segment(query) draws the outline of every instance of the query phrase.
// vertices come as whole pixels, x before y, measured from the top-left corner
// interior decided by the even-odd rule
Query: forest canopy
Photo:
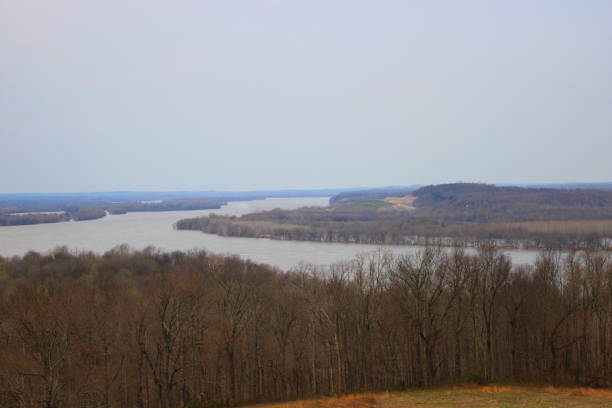
[[[592,251],[566,253],[542,252],[533,265],[513,266],[507,256],[485,246],[474,252],[428,247],[413,255],[394,255],[377,251],[322,269],[306,264],[285,273],[271,267],[236,258],[200,252],[164,252],[151,248],[136,253],[123,245],[103,255],[70,252],[61,248],[49,254],[30,252],[22,257],[0,258],[0,406],[8,408],[35,407],[55,408],[100,407],[204,407],[364,391],[401,389],[471,381],[525,381],[608,387],[612,385],[612,263],[607,253]]]

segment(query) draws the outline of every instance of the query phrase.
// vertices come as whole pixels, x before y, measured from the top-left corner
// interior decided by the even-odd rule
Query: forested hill
[[[566,188],[562,185],[552,188],[508,186],[497,186],[488,184],[466,183],[453,183],[421,187],[412,185],[404,188],[374,189],[341,193],[330,198],[330,204],[335,206],[360,202],[368,200],[382,200],[388,197],[402,197],[410,195],[416,198],[413,204],[415,208],[412,215],[443,220],[474,222],[502,221],[573,220],[596,219],[612,219],[612,190],[580,188]]]
[[[527,188],[519,187],[499,187],[492,185],[468,183],[455,183],[422,187],[411,194],[418,198],[414,202],[418,215],[435,217],[449,220],[481,222],[492,221],[513,221],[607,219],[612,218],[612,191],[577,189]]]
[[[612,242],[612,191],[580,189],[554,189],[492,186],[485,184],[457,183],[418,188],[406,196],[405,191],[398,190],[344,194],[334,197],[329,207],[310,207],[291,210],[276,210],[244,215],[240,217],[214,216],[180,220],[176,225],[177,229],[197,230],[218,235],[280,239],[379,244],[420,244],[432,239],[443,239],[455,245],[477,245],[484,241],[495,240],[500,245],[511,247],[547,247],[564,248],[609,247]]]

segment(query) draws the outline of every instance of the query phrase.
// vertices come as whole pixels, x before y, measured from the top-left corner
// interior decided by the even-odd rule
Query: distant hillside
[[[590,183],[580,182],[582,183],[559,183],[537,184],[527,184],[507,185],[509,186],[513,186],[531,188],[540,188],[563,189],[582,189],[599,190],[612,191],[612,182],[608,182]],[[498,185],[501,186],[507,186],[505,185]]]
[[[588,219],[612,219],[612,191],[581,189],[555,189],[511,187],[497,187],[492,185],[467,183],[456,183],[422,187],[411,194],[417,197],[415,203],[417,216],[428,216],[447,220],[476,222],[499,221],[579,220]]]
[[[416,197],[414,204],[416,211],[411,215],[423,217],[466,222],[559,220],[607,219],[612,218],[612,183],[570,184],[554,184],[554,188],[510,186],[497,186],[488,184],[468,183],[453,183],[420,187],[418,185],[399,188],[365,190],[339,193],[330,199],[330,204],[335,206],[370,200],[381,200],[387,197],[402,197],[408,195]],[[585,186],[593,186],[598,188],[589,188]],[[575,185],[580,187],[570,188]]]
[[[498,245],[513,247],[582,247],[609,247],[612,236],[612,191],[580,189],[556,189],[509,187],[498,187],[486,184],[457,183],[424,187],[344,193],[333,197],[330,207],[307,207],[291,210],[275,210],[248,214],[238,217],[216,215],[182,220],[175,224],[178,229],[199,230],[217,235],[331,242],[349,242],[375,244],[420,244],[432,239],[443,239],[450,244],[477,245],[481,242],[495,240]],[[402,196],[410,194],[405,200],[383,200],[390,196]]]

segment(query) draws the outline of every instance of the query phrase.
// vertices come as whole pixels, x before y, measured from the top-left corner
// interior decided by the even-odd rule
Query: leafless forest
[[[331,207],[307,207],[291,210],[276,210],[247,214],[240,217],[215,215],[181,220],[175,225],[179,229],[200,230],[204,232],[225,236],[258,237],[286,240],[297,240],[375,244],[425,244],[437,239],[452,245],[476,246],[493,241],[501,247],[560,248],[606,248],[611,245],[612,233],[612,191],[581,189],[558,189],[507,187],[470,183],[456,183],[423,187],[415,191],[407,190],[358,191],[338,194],[330,199]],[[408,192],[415,198],[412,210],[396,206],[382,200],[386,195],[402,195]]]
[[[0,259],[0,407],[133,407],[152,408],[224,406],[247,401],[265,401],[361,391],[389,390],[446,383],[501,381],[543,382],[597,386],[612,386],[612,262],[606,253],[590,251],[562,255],[544,251],[534,265],[513,267],[508,258],[492,249],[482,248],[475,256],[458,249],[451,253],[438,247],[426,247],[418,255],[395,257],[379,251],[321,270],[305,264],[288,273],[240,259],[197,252],[162,253],[152,248],[136,253],[122,246],[101,256],[92,253],[72,254],[62,248],[47,256],[31,252],[20,258]]]

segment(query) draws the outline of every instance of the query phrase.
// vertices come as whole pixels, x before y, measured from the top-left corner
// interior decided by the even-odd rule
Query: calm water
[[[230,215],[241,215],[247,213],[277,208],[290,209],[305,206],[326,206],[329,198],[299,198],[271,199],[241,202],[231,202],[220,209],[214,210],[158,212],[138,212],[121,215],[109,215],[98,220],[22,226],[0,227],[0,254],[4,256],[22,255],[29,250],[45,252],[59,246],[66,246],[71,249],[82,250],[90,250],[101,253],[123,243],[127,244],[136,249],[142,249],[150,245],[166,250],[187,250],[197,248],[223,254],[236,254],[255,261],[274,265],[283,269],[289,269],[302,261],[322,265],[327,265],[338,261],[351,259],[355,254],[376,250],[380,246],[351,244],[280,241],[248,238],[224,237],[193,231],[179,231],[173,229],[173,224],[180,219],[216,213]],[[511,250],[507,252],[516,264],[532,262],[537,255],[536,251]],[[395,253],[416,252],[419,247],[407,247],[392,246],[386,247]]]

